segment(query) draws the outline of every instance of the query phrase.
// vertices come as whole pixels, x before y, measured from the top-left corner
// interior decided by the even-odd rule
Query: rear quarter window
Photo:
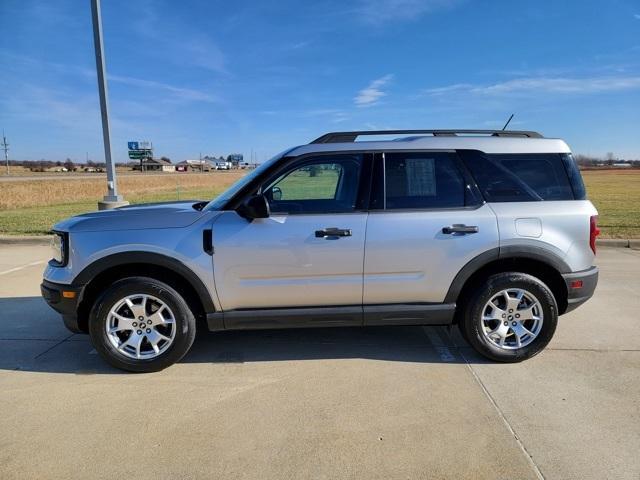
[[[578,167],[571,154],[560,154],[561,157],[566,170],[576,200],[586,200],[586,190]]]
[[[485,200],[489,202],[510,202],[572,200],[579,198],[584,198],[584,187],[577,168],[570,172],[568,167],[575,166],[571,158],[561,154],[487,154],[477,151],[459,151],[460,155],[473,176]],[[576,184],[575,188],[572,183]]]

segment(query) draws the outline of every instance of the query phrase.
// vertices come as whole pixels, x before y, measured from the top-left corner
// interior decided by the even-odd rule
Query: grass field
[[[105,194],[105,178],[88,178],[51,180],[43,179],[31,179],[13,182],[0,182],[0,235],[35,235],[47,233],[53,224],[64,218],[81,213],[95,210],[98,201]],[[640,238],[640,171],[591,170],[582,172],[586,184],[589,197],[599,210],[599,222],[602,232],[602,238]],[[220,172],[205,174],[122,175],[119,179],[120,192],[132,203],[138,203],[184,199],[211,199],[246,172]],[[324,189],[331,183],[329,172],[323,172],[316,178],[317,188]],[[283,181],[282,189],[285,196],[292,193]]]
[[[104,177],[90,177],[92,178],[20,180],[0,182],[0,235],[33,235],[46,234],[56,222],[67,217],[95,210],[98,203],[106,192],[106,182]],[[143,174],[123,175],[118,178],[119,191],[132,204],[139,203],[191,199],[209,200],[213,198],[246,173],[242,172],[221,172],[198,174],[169,174],[147,175]]]
[[[602,232],[600,238],[640,238],[640,170],[589,170],[581,172],[586,185],[588,197],[598,209],[599,217],[598,222]]]

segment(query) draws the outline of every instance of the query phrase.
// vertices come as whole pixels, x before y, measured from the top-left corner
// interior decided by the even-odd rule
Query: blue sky
[[[640,2],[628,0],[588,1],[361,0],[297,2],[293,1],[103,0],[102,5],[112,125],[112,143],[116,160],[126,159],[126,140],[153,140],[156,156],[165,155],[175,161],[207,154],[244,153],[247,159],[252,148],[260,161],[289,146],[305,143],[327,131],[384,128],[500,128],[511,113],[516,114],[510,128],[531,129],[566,139],[577,153],[640,158]],[[84,159],[86,151],[93,160],[103,160],[89,0],[1,0],[0,9],[0,128],[4,128],[11,145],[11,159]]]

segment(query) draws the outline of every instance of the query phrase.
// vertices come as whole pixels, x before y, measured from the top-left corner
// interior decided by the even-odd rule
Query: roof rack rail
[[[502,137],[513,137],[544,138],[540,133],[534,131],[492,130],[455,129],[451,130],[375,130],[361,131],[339,132],[332,132],[325,134],[311,142],[312,144],[329,143],[353,143],[359,136],[404,134],[409,135],[423,135],[427,134],[435,136],[457,136],[458,134],[469,135],[484,135]]]

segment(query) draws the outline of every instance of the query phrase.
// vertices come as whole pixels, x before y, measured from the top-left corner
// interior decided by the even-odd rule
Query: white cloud
[[[426,90],[426,93],[434,96],[443,95],[454,92],[463,91],[467,91],[473,89],[474,87],[473,85],[464,83],[457,83],[459,84],[454,84],[442,87],[433,88]]]
[[[388,74],[371,82],[369,86],[359,91],[357,95],[354,99],[354,103],[359,107],[371,106],[376,104],[386,93],[381,89],[384,87],[392,80],[393,76],[392,74]]]
[[[351,118],[349,114],[343,112],[339,112],[339,113],[334,114],[332,119],[332,123],[341,123],[350,119]]]
[[[141,0],[137,2],[131,2],[133,9],[131,15],[135,16],[136,20],[132,25],[136,33],[149,40],[153,48],[145,54],[150,55],[157,55],[164,60],[168,60],[181,68],[192,66],[201,68],[216,73],[227,74],[225,56],[209,32],[195,30],[193,24],[181,21],[175,16],[168,18],[159,14],[157,2],[153,0]]]
[[[180,39],[178,35],[172,39],[171,44],[175,50],[176,60],[179,63],[186,61],[195,66],[218,73],[228,73],[226,69],[224,56],[220,48],[213,42],[203,35],[194,35],[191,39],[187,40]]]
[[[417,19],[423,15],[433,11],[449,7],[459,3],[459,0],[360,0],[357,10],[360,19],[365,23],[377,25],[401,21],[412,21]]]
[[[332,115],[342,113],[342,110],[333,108],[318,108],[320,109],[315,109],[307,111],[304,115],[309,117],[318,116]]]
[[[91,132],[98,132],[100,114],[96,96],[79,93],[68,89],[57,89],[30,84],[22,84],[13,91],[11,95],[0,98],[0,106],[2,111],[14,118],[29,122],[30,125],[39,125],[44,124],[51,128],[59,128],[72,129],[85,135]]]
[[[636,89],[640,89],[640,76],[605,76],[601,77],[579,78],[549,77],[536,77],[515,79],[488,85],[455,84],[426,90],[425,93],[432,96],[441,96],[452,93],[465,93],[490,96],[513,95],[528,95],[544,93],[551,94],[592,94]]]
[[[303,49],[309,46],[311,42],[307,41],[299,41],[286,46],[285,46],[284,50],[296,50]]]
[[[189,88],[179,87],[164,83],[155,81],[125,76],[114,75],[108,74],[108,80],[110,81],[127,85],[145,88],[152,88],[164,90],[171,93],[171,94],[180,99],[190,101],[200,101],[204,102],[215,103],[219,101],[216,97],[205,92]]]

